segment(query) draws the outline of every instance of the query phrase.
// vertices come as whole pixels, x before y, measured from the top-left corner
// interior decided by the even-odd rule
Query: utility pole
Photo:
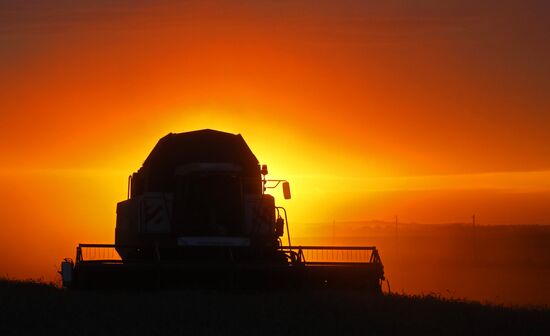
[[[395,219],[395,235],[397,241],[398,235],[398,217],[396,214]]]
[[[477,263],[477,241],[476,222],[476,217],[475,213],[472,217],[473,233],[473,240],[474,258],[474,262]]]
[[[335,221],[333,218],[332,229],[332,245],[335,246]]]
[[[398,233],[398,217],[396,214],[395,219],[395,247],[396,255],[399,261],[399,255],[400,257],[399,250]]]

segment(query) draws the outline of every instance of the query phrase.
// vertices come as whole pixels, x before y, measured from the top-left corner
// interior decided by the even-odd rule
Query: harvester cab
[[[290,184],[284,180],[269,180],[267,166],[260,164],[241,136],[209,129],[185,133],[170,134],[160,139],[139,170],[130,176],[128,182],[128,198],[118,203],[115,233],[115,244],[80,244],[77,248],[76,260],[65,259],[60,269],[65,287],[89,287],[149,285],[201,285],[210,284],[235,287],[268,287],[325,286],[329,284],[344,284],[379,290],[383,274],[383,267],[375,247],[336,247],[292,246],[286,209],[275,204],[275,198],[265,191],[281,185],[285,199],[291,199]],[[285,234],[288,245],[284,246],[282,238]]]

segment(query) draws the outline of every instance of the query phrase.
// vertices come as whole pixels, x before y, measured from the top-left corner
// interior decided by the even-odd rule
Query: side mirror
[[[290,186],[289,182],[286,182],[286,181],[282,183],[283,193],[285,199],[291,199],[291,195]]]

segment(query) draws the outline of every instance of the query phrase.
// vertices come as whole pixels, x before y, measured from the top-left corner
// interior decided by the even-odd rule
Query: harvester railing
[[[281,250],[288,254],[296,254],[298,260],[307,265],[351,264],[382,264],[376,247],[372,246],[293,246],[291,247],[280,247]]]
[[[76,251],[76,261],[79,262],[86,261],[109,262],[121,262],[122,260],[120,256],[116,250],[114,244],[78,244]]]
[[[376,247],[372,246],[282,246],[277,249],[283,252],[289,257],[293,264],[314,265],[329,265],[382,264]],[[79,244],[77,248],[76,262],[100,262],[119,263],[123,261],[115,248],[115,244]],[[241,247],[228,247],[230,254],[233,249],[237,249]],[[188,249],[194,247],[184,247]]]

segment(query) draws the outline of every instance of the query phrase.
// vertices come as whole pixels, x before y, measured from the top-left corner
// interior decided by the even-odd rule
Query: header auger
[[[118,203],[114,244],[82,244],[78,246],[75,260],[65,259],[61,266],[63,285],[70,288],[166,286],[203,286],[251,288],[346,287],[363,288],[377,292],[384,277],[383,266],[376,247],[314,246],[291,246],[286,209],[275,204],[274,196],[265,193],[267,188],[275,188],[281,183],[285,199],[291,199],[289,183],[283,180],[267,180],[267,165],[260,166],[258,161],[241,136],[212,130],[200,130],[191,132],[167,135],[159,141],[138,171],[129,177],[128,199]]]

